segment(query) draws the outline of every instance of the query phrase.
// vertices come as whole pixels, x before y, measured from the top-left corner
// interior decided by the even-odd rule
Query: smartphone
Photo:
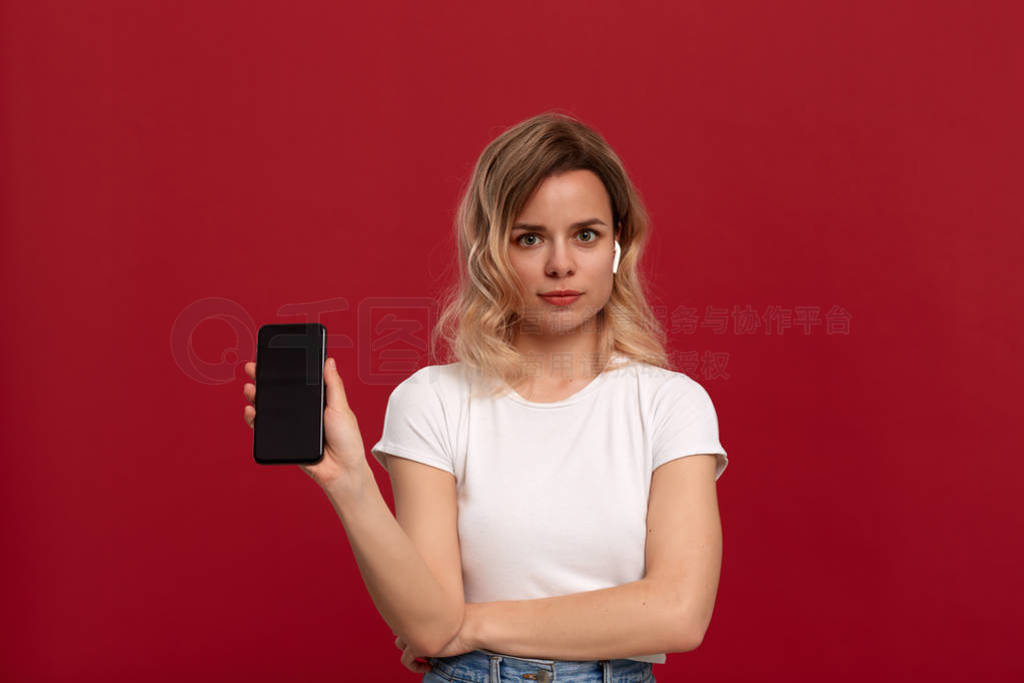
[[[323,375],[326,358],[326,329],[321,323],[308,324],[269,324],[259,327],[257,343],[255,409],[253,455],[257,464],[316,464],[322,460],[324,439],[323,425],[326,397]]]

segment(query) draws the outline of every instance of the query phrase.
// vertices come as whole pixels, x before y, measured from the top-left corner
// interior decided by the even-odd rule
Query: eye
[[[592,237],[589,239],[581,240],[586,243],[593,243],[598,237],[598,232],[588,228],[582,228],[577,234],[589,233]],[[540,236],[536,233],[525,233],[516,238],[515,242],[521,246],[532,246],[532,243],[528,244],[523,242],[526,237],[536,238]]]

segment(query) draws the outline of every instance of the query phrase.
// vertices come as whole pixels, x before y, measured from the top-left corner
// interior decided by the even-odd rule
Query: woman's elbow
[[[462,629],[466,611],[464,602],[459,602],[457,606],[453,606],[443,624],[433,630],[432,634],[435,638],[433,642],[429,644],[425,651],[426,656],[435,657],[439,655],[452,640],[458,636]]]

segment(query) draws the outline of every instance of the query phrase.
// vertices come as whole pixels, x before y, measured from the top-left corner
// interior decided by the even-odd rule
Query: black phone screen
[[[258,330],[253,454],[258,464],[315,464],[323,458],[323,418],[326,400],[323,376],[326,347],[326,329],[321,323],[309,324],[270,324],[261,326]]]

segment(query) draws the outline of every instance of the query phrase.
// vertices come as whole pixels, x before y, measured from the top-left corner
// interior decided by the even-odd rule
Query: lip
[[[580,293],[562,296],[546,295],[538,295],[549,303],[559,306],[566,306],[574,302],[581,297]]]

